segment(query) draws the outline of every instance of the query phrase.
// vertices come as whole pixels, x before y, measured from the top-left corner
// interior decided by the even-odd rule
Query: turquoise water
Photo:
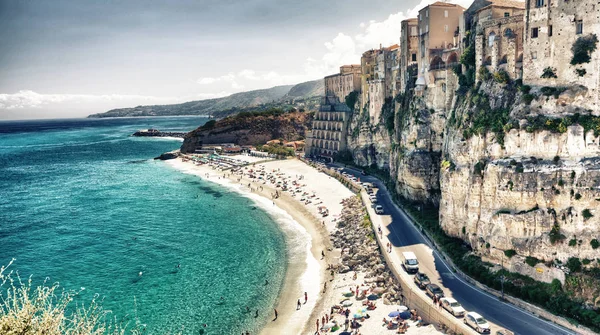
[[[78,300],[90,301],[95,292],[103,297],[103,307],[111,311],[118,321],[139,319],[150,334],[181,331],[185,334],[198,334],[203,322],[208,324],[206,334],[237,334],[247,330],[255,334],[271,313],[284,278],[286,254],[284,237],[274,220],[249,200],[233,192],[190,175],[183,174],[152,158],[163,152],[178,148],[181,143],[173,140],[129,137],[135,130],[152,127],[164,130],[191,130],[207,120],[196,117],[164,118],[0,122],[0,264],[6,264],[13,258],[17,259],[11,269],[19,271],[22,277],[33,276],[34,282],[39,283],[47,277],[67,289],[85,288]],[[254,318],[255,309],[261,310],[259,318]],[[254,312],[244,313],[246,305]]]

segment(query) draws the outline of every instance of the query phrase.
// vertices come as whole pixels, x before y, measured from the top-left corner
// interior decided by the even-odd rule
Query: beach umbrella
[[[398,307],[398,310],[401,312],[408,311],[408,307],[402,305]]]
[[[393,311],[389,313],[388,316],[391,317],[395,318],[396,317],[400,315],[402,313],[398,311]]]
[[[379,298],[380,297],[376,294],[372,294],[368,296],[367,299],[370,300],[375,300]]]
[[[404,311],[400,313],[400,317],[405,320],[410,319],[411,315],[410,312],[406,311]]]
[[[342,303],[342,306],[347,307],[351,306],[353,304],[352,301],[348,300],[344,300]]]
[[[352,335],[351,332],[350,332],[344,331],[346,332],[342,332],[338,335]]]
[[[358,319],[362,318],[363,316],[363,314],[361,313],[355,313],[353,316],[353,318]]]

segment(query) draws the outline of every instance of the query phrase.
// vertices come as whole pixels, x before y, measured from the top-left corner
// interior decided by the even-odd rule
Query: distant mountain
[[[240,112],[265,108],[282,108],[287,109],[291,107],[310,109],[315,107],[319,97],[324,94],[323,80],[316,80],[295,85],[276,86],[271,88],[238,93],[226,97],[213,99],[186,102],[180,104],[139,106],[131,108],[114,109],[104,113],[94,114],[87,117],[93,118],[116,117],[155,116],[200,115],[210,115],[216,117],[223,117]]]

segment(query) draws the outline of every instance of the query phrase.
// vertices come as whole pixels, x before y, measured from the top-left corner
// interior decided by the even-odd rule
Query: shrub
[[[557,76],[555,72],[557,70],[551,67],[547,67],[543,70],[543,75],[542,73],[541,78],[547,78],[545,79],[552,78],[557,78]]]
[[[587,265],[591,263],[591,260],[586,258],[587,259],[583,259],[582,262],[583,265]]]
[[[577,240],[575,239],[571,239],[568,244],[569,246],[573,247],[577,245]]]
[[[586,75],[587,73],[588,72],[584,69],[575,69],[575,71],[579,77],[582,77]]]
[[[489,71],[486,66],[481,66],[478,71],[479,77],[482,79],[480,80],[486,81],[492,78],[492,74]]]
[[[525,260],[525,261],[529,266],[533,267],[537,264],[540,263],[540,259],[539,261],[537,258],[529,256],[527,256]]]
[[[475,66],[476,55],[475,52],[474,44],[470,44],[472,45],[467,46],[462,54],[460,59],[460,63],[466,66],[470,66],[471,67]]]
[[[465,235],[466,233],[466,228],[464,225],[462,228],[462,234]]]
[[[582,215],[584,219],[584,220],[591,219],[589,218],[593,217],[593,215],[589,209],[585,209],[582,211]]]
[[[520,86],[519,89],[522,93],[527,94],[530,92],[531,88],[531,86],[527,85],[522,85],[524,86]]]
[[[600,247],[600,242],[596,239],[592,239],[590,242],[591,247],[594,249],[596,249]]]
[[[566,236],[560,233],[560,226],[557,224],[555,224],[551,230],[549,234],[549,238],[552,245],[553,243],[553,245],[567,238],[566,237]]]
[[[214,128],[217,122],[217,121],[213,119],[214,120],[210,120],[204,124],[204,125],[200,127],[200,129],[205,130],[209,130]]]
[[[498,83],[504,84],[508,84],[510,82],[510,78],[509,74],[505,71],[504,70],[500,70],[500,71],[495,72],[493,76],[494,80]]]
[[[591,35],[579,37],[574,43],[571,49],[573,53],[573,56],[571,61],[571,65],[583,64],[584,63],[589,63],[591,59],[591,54],[596,50],[598,41],[596,34],[591,34]]]
[[[572,273],[580,271],[582,266],[581,261],[578,259],[580,258],[572,257],[570,258],[569,258],[565,265]]]
[[[527,93],[522,96],[522,100],[526,105],[530,105],[531,103],[535,98],[536,97],[532,94]]]
[[[571,172],[570,176],[572,180],[575,179],[576,173],[575,171],[571,171]]]
[[[546,96],[553,96],[557,99],[559,95],[567,89],[563,87],[551,87],[545,86],[540,89],[541,93]]]
[[[348,107],[353,111],[355,110],[355,107],[356,103],[358,100],[359,93],[356,91],[351,91],[345,98],[345,102]]]
[[[554,164],[558,164],[560,160],[560,155],[559,157],[558,155],[554,157],[553,160]]]
[[[580,193],[576,193],[574,198],[576,199],[574,200],[580,200],[582,197]]]
[[[560,180],[559,178],[558,185],[559,187],[563,187],[564,186],[564,182],[562,178]]]
[[[506,257],[511,258],[515,255],[517,254],[515,250],[513,249],[508,249],[510,250],[505,250],[504,253]]]

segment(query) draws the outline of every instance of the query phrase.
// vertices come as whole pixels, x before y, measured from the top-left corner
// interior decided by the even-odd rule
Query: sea
[[[31,278],[34,285],[58,283],[62,289],[79,292],[71,305],[88,304],[95,296],[109,314],[108,319],[145,330],[147,334],[181,333],[186,334],[239,334],[245,331],[256,334],[272,316],[272,311],[283,284],[286,270],[287,242],[277,217],[260,206],[252,199],[230,189],[181,172],[154,158],[162,153],[176,149],[182,144],[179,139],[131,137],[136,130],[154,128],[166,131],[190,131],[209,120],[202,117],[153,117],[147,118],[76,119],[0,122],[0,265],[7,265],[14,259],[9,269],[19,273],[21,278]]]

